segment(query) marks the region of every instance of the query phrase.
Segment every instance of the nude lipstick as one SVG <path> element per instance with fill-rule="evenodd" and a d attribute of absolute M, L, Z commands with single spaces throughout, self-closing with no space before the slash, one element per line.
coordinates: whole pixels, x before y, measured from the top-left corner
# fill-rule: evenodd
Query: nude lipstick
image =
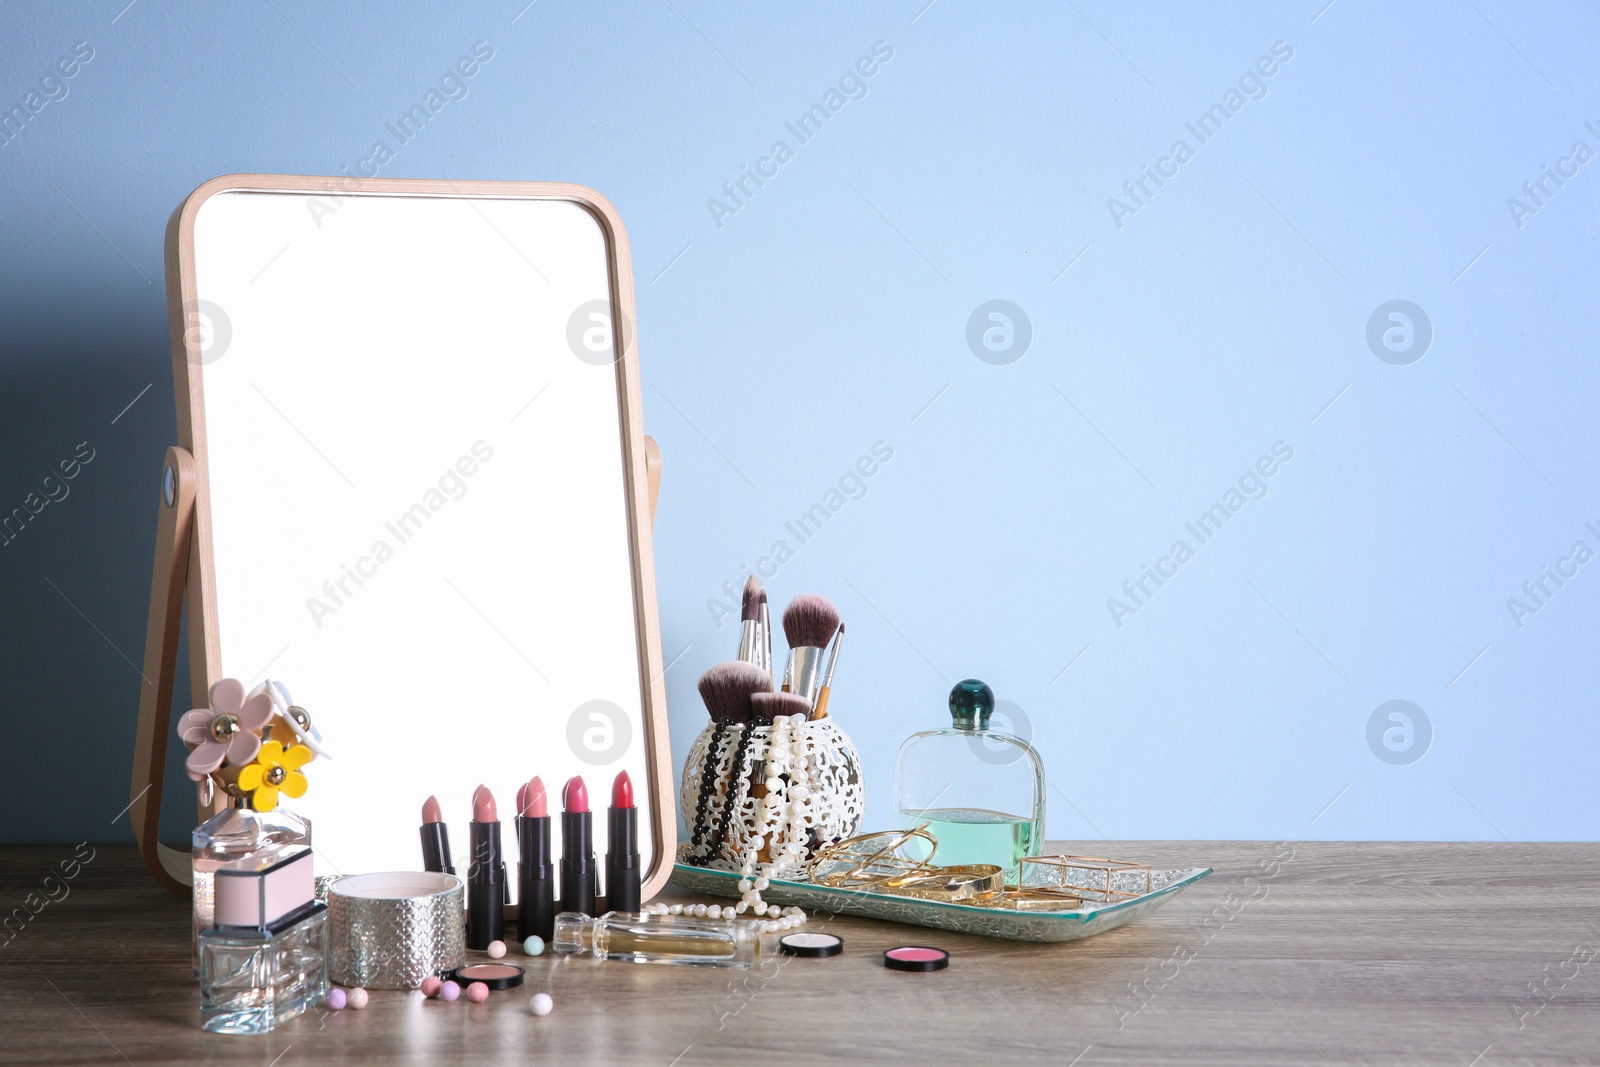
<path fill-rule="evenodd" d="M 641 883 L 640 858 L 637 846 L 637 813 L 631 780 L 624 769 L 614 779 L 611 804 L 608 810 L 608 850 L 605 862 L 605 880 L 608 910 L 616 912 L 639 912 L 641 904 Z"/>
<path fill-rule="evenodd" d="M 420 831 L 424 871 L 451 874 L 456 873 L 452 864 L 447 826 L 444 822 L 439 803 L 435 796 L 429 796 L 423 804 Z"/>
<path fill-rule="evenodd" d="M 587 788 L 581 776 L 574 776 L 564 787 L 562 812 L 563 854 L 561 861 L 561 911 L 595 915 L 598 875 L 592 841 L 592 823 Z"/>
<path fill-rule="evenodd" d="M 505 870 L 501 846 L 501 830 L 494 798 L 485 786 L 479 785 L 473 795 L 473 819 L 470 825 L 471 858 L 467 880 L 468 915 L 466 940 L 468 949 L 485 950 L 492 941 L 503 940 L 505 885 Z"/>
<path fill-rule="evenodd" d="M 555 909 L 555 869 L 551 854 L 551 824 L 545 787 L 537 775 L 519 793 L 520 814 L 517 820 L 519 867 L 518 899 L 519 905 L 518 936 L 521 941 L 535 935 L 548 943 L 553 937 Z"/>

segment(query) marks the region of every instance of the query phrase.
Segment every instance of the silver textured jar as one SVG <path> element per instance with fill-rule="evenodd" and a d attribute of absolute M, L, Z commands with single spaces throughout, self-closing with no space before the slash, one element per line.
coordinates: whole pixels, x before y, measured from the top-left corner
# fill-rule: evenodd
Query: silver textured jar
<path fill-rule="evenodd" d="M 335 984 L 387 990 L 418 988 L 426 977 L 457 969 L 466 963 L 464 916 L 465 896 L 463 880 L 454 875 L 424 872 L 396 872 L 345 876 L 327 888 L 329 915 L 329 976 Z"/>

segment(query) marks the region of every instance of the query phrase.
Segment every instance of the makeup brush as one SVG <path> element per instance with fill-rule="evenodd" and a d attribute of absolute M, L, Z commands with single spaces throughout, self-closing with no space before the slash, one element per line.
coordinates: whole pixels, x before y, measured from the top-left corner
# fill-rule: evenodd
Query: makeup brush
<path fill-rule="evenodd" d="M 814 706 L 809 717 L 814 720 L 826 718 L 827 710 L 845 624 L 841 622 L 832 642 L 827 663 Z"/>
<path fill-rule="evenodd" d="M 749 723 L 751 694 L 771 691 L 772 680 L 769 674 L 751 663 L 736 661 L 713 666 L 699 679 L 698 688 L 714 725 L 702 768 L 695 810 L 691 817 L 690 863 L 703 867 L 715 852 L 705 848 L 702 839 L 709 833 L 712 798 L 718 781 L 717 771 L 729 726 L 739 723 Z"/>
<path fill-rule="evenodd" d="M 801 695 L 809 703 L 814 701 L 818 689 L 824 651 L 840 625 L 840 613 L 826 598 L 814 595 L 803 595 L 794 599 L 785 610 L 782 621 L 790 651 L 781 690 Z"/>
<path fill-rule="evenodd" d="M 769 679 L 773 673 L 771 631 L 767 592 L 763 589 L 758 592 L 758 612 L 757 627 L 759 644 L 757 650 L 760 657 L 756 664 L 768 673 Z"/>
<path fill-rule="evenodd" d="M 778 692 L 756 693 L 750 698 L 751 716 L 755 725 L 769 725 L 779 717 L 799 715 L 810 717 L 812 706 L 810 701 L 798 694 Z"/>
<path fill-rule="evenodd" d="M 758 594 L 762 593 L 761 586 L 752 573 L 747 579 L 743 589 L 741 608 L 741 629 L 736 660 L 760 666 L 759 653 L 759 623 Z"/>

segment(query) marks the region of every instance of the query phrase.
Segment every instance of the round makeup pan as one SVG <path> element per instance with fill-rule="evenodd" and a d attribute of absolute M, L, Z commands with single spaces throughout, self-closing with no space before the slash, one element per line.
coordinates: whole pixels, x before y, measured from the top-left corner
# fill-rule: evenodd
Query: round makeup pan
<path fill-rule="evenodd" d="M 912 972 L 924 972 L 942 970 L 949 965 L 950 954 L 945 950 L 928 946 L 901 946 L 884 951 L 884 965 L 891 969 Z"/>
<path fill-rule="evenodd" d="M 843 948 L 843 940 L 840 936 L 820 932 L 805 931 L 787 934 L 779 942 L 780 953 L 793 956 L 818 958 L 839 955 Z"/>
<path fill-rule="evenodd" d="M 473 964 L 457 969 L 448 976 L 462 986 L 475 982 L 482 982 L 491 990 L 502 990 L 522 985 L 524 977 L 524 968 L 518 966 L 496 962 Z"/>

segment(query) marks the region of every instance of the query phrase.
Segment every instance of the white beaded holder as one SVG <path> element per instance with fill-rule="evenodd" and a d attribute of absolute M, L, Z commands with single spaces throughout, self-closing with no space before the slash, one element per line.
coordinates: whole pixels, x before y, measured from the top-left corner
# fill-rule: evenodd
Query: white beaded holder
<path fill-rule="evenodd" d="M 708 723 L 694 742 L 685 763 L 680 792 L 681 810 L 692 820 L 708 764 L 715 779 L 707 812 L 706 843 L 733 797 L 725 838 L 703 866 L 741 872 L 749 866 L 750 844 L 766 853 L 765 873 L 781 877 L 804 870 L 813 841 L 820 847 L 857 834 L 864 814 L 864 787 L 859 757 L 847 734 L 830 717 L 814 720 L 784 720 L 753 727 L 743 768 L 731 768 L 744 726 L 726 727 L 715 752 L 711 753 L 715 724 Z M 687 844 L 681 850 L 686 861 L 694 852 Z"/>

